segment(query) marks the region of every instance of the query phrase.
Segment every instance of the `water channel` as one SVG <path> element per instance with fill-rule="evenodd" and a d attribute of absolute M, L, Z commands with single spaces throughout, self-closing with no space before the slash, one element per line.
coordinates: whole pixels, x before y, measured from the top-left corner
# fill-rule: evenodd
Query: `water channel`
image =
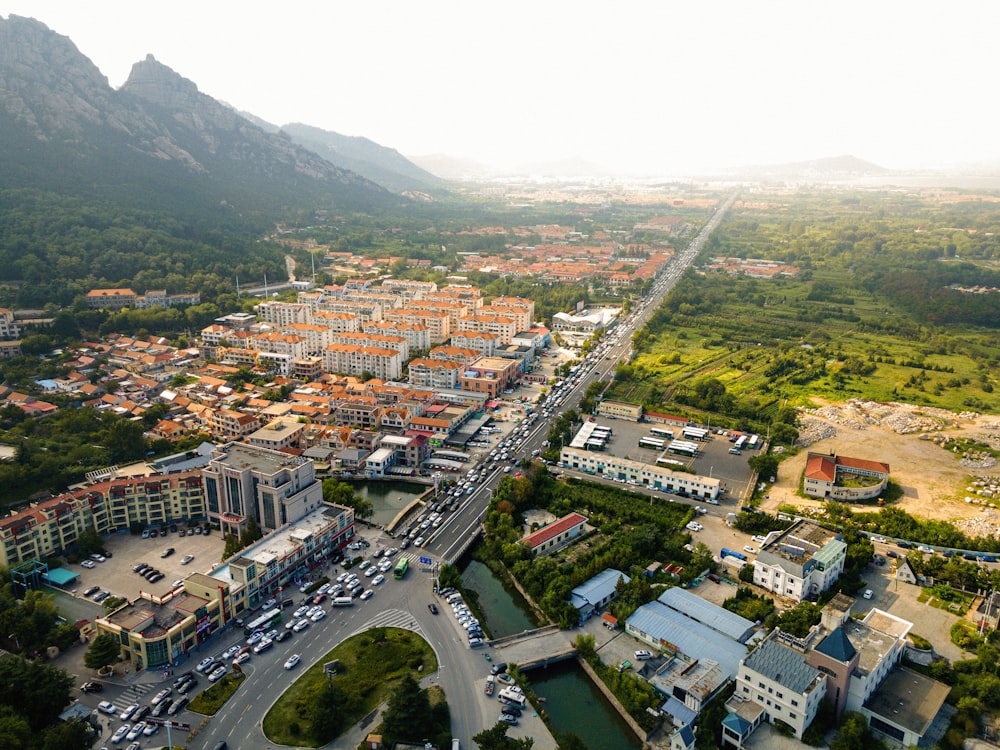
<path fill-rule="evenodd" d="M 590 750 L 611 750 L 640 748 L 641 744 L 621 718 L 574 660 L 570 660 L 547 668 L 531 670 L 528 674 L 536 693 L 546 699 L 544 707 L 556 731 L 573 733 L 579 736 Z M 489 633 L 495 638 L 514 634 L 537 626 L 529 606 L 517 592 L 507 590 L 487 566 L 475 560 L 468 560 L 462 574 L 463 587 L 478 593 L 478 606 L 485 619 Z"/>
<path fill-rule="evenodd" d="M 387 524 L 393 520 L 399 512 L 417 497 L 428 489 L 426 485 L 396 481 L 361 481 L 352 483 L 355 493 L 371 501 L 374 509 L 374 514 L 370 520 L 375 525 Z"/>

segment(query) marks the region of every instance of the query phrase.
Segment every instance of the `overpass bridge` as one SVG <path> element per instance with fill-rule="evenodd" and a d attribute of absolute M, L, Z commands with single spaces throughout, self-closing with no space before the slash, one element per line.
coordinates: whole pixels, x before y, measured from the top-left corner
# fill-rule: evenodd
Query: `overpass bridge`
<path fill-rule="evenodd" d="M 574 637 L 570 631 L 563 631 L 553 624 L 510 636 L 499 638 L 489 642 L 494 649 L 493 660 L 517 664 L 519 670 L 524 671 L 575 658 L 577 652 L 573 644 Z"/>

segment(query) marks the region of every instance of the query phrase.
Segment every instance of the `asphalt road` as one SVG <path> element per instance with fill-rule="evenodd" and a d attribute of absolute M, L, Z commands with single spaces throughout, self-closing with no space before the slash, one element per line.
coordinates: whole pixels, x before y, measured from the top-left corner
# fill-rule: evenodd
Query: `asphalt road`
<path fill-rule="evenodd" d="M 643 327 L 700 252 L 706 240 L 722 220 L 737 197 L 735 192 L 722 205 L 685 250 L 681 253 L 660 273 L 650 295 L 638 303 L 629 316 L 608 333 L 610 337 L 616 337 L 614 343 L 594 358 L 570 382 L 570 390 L 556 400 L 554 414 L 577 407 L 588 386 L 596 380 L 609 380 L 618 366 L 630 359 L 633 333 Z M 423 549 L 441 561 L 453 562 L 472 536 L 479 532 L 482 519 L 496 486 L 506 473 L 502 465 L 480 478 L 474 492 L 442 525 L 429 539 Z M 507 465 L 512 466 L 542 447 L 551 426 L 551 419 L 540 414 L 517 449 L 510 451 L 510 460 Z"/>

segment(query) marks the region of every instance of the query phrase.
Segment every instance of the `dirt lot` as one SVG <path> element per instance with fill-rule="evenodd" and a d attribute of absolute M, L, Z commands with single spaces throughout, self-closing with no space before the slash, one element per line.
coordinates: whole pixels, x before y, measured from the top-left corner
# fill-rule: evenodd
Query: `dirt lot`
<path fill-rule="evenodd" d="M 972 414 L 955 415 L 941 410 L 904 405 L 854 401 L 843 404 L 816 402 L 816 408 L 799 415 L 808 449 L 782 462 L 777 482 L 768 489 L 769 498 L 761 508 L 772 511 L 782 502 L 804 506 L 820 504 L 796 495 L 809 451 L 832 453 L 887 462 L 891 468 L 891 479 L 902 487 L 904 495 L 898 507 L 918 517 L 958 521 L 975 533 L 1000 533 L 1000 515 L 982 499 L 967 489 L 975 478 L 1000 478 L 1000 467 L 992 460 L 964 462 L 937 444 L 933 438 L 966 436 L 994 445 L 1000 444 L 1000 416 Z M 973 503 L 964 501 L 971 495 Z"/>

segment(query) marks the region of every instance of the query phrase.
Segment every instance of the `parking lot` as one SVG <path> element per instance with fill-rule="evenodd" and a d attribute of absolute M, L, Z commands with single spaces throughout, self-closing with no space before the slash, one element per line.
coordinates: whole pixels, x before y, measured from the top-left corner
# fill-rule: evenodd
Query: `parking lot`
<path fill-rule="evenodd" d="M 709 440 L 699 443 L 700 451 L 695 458 L 667 453 L 667 457 L 688 467 L 700 475 L 719 479 L 725 492 L 725 496 L 731 500 L 739 500 L 747 493 L 752 474 L 746 460 L 756 451 L 745 450 L 738 456 L 728 453 L 732 446 L 727 437 L 713 434 Z M 637 423 L 625 420 L 598 417 L 598 423 L 613 429 L 612 437 L 607 446 L 606 452 L 616 457 L 627 458 L 645 463 L 654 464 L 663 451 L 639 446 L 639 439 L 651 437 L 650 428 L 658 425 L 646 422 Z M 680 440 L 680 429 L 668 428 L 672 430 Z"/>
<path fill-rule="evenodd" d="M 167 536 L 144 539 L 137 535 L 127 534 L 112 535 L 106 539 L 106 550 L 112 553 L 112 557 L 90 569 L 78 564 L 67 564 L 67 568 L 81 574 L 72 592 L 78 596 L 94 585 L 113 595 L 135 600 L 141 590 L 161 597 L 171 589 L 174 581 L 182 579 L 194 572 L 207 572 L 220 561 L 224 546 L 218 530 L 212 534 L 182 536 L 177 532 L 169 532 Z M 156 583 L 151 583 L 132 570 L 132 566 L 140 562 L 145 562 L 162 572 L 164 577 Z M 176 550 L 170 557 L 161 558 L 161 554 L 170 546 Z M 186 565 L 181 562 L 189 554 L 195 558 Z"/>

